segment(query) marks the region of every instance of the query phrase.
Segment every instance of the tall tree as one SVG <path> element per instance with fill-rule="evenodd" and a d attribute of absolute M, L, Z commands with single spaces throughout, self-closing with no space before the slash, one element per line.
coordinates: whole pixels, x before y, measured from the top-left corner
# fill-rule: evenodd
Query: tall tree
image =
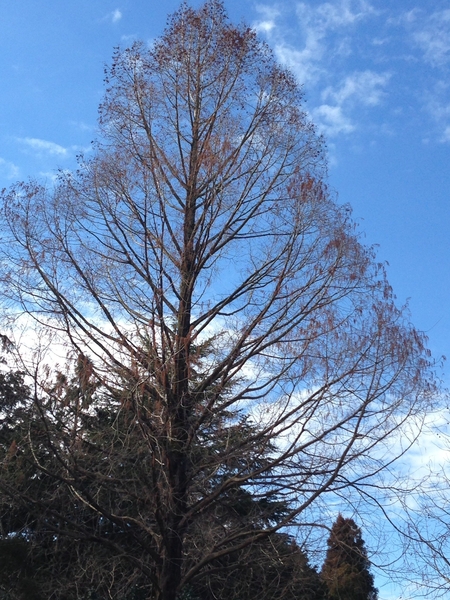
<path fill-rule="evenodd" d="M 388 441 L 407 425 L 409 433 L 433 397 L 434 382 L 423 339 L 396 306 L 382 267 L 358 240 L 347 207 L 337 206 L 323 182 L 324 166 L 322 142 L 303 111 L 301 90 L 290 73 L 276 63 L 270 51 L 248 27 L 230 25 L 221 2 L 211 0 L 196 11 L 184 4 L 171 18 L 164 34 L 150 49 L 141 44 L 115 54 L 100 111 L 101 136 L 92 160 L 82 161 L 78 173 L 62 173 L 55 188 L 47 189 L 33 182 L 20 184 L 3 193 L 1 262 L 4 299 L 13 314 L 27 313 L 42 335 L 53 335 L 51 348 L 65 346 L 78 382 L 75 393 L 35 364 L 32 403 L 39 426 L 24 437 L 22 447 L 47 483 L 45 497 L 21 496 L 21 485 L 0 483 L 3 495 L 41 518 L 59 537 L 96 545 L 147 582 L 148 597 L 169 600 L 223 557 L 232 557 L 283 527 L 317 522 L 323 498 L 367 486 L 392 456 Z M 249 491 L 253 506 L 245 518 L 224 519 L 234 495 Z M 67 513 L 53 504 L 70 493 L 75 510 Z M 281 518 L 272 519 L 273 501 L 284 504 Z M 210 521 L 200 544 L 193 532 L 202 532 L 205 515 Z M 95 411 L 105 427 L 88 427 Z M 11 468 L 5 455 L 2 469 Z"/>
<path fill-rule="evenodd" d="M 370 570 L 370 564 L 360 528 L 356 524 L 352 518 L 344 518 L 340 513 L 333 525 L 327 543 L 328 547 L 325 561 L 322 568 L 321 575 L 328 590 L 328 596 L 330 600 L 377 600 L 378 592 L 374 584 L 374 578 Z"/>

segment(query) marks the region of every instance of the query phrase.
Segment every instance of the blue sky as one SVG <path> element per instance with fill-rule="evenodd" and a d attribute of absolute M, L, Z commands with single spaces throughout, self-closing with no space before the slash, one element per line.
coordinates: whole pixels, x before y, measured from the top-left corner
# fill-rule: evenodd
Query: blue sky
<path fill-rule="evenodd" d="M 337 194 L 340 202 L 352 205 L 355 219 L 368 244 L 379 244 L 378 259 L 389 262 L 388 275 L 401 305 L 408 299 L 414 324 L 429 335 L 429 345 L 435 357 L 450 356 L 450 26 L 450 0 L 397 0 L 394 4 L 385 0 L 275 1 L 224 0 L 232 19 L 253 24 L 274 50 L 279 60 L 290 67 L 304 86 L 306 109 L 326 138 L 329 155 L 329 185 Z M 0 4 L 0 189 L 29 176 L 51 181 L 56 168 L 73 168 L 76 154 L 88 151 L 96 133 L 97 108 L 103 94 L 104 65 L 110 61 L 115 45 L 125 47 L 137 38 L 150 42 L 162 32 L 168 14 L 178 7 L 178 1 L 132 0 L 45 0 L 16 0 Z M 445 365 L 443 378 L 450 383 L 450 365 Z"/>

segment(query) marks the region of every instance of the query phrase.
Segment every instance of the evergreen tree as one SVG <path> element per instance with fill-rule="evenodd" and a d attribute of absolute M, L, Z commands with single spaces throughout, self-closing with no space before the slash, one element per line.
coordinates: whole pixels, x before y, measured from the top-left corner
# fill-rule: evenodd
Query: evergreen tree
<path fill-rule="evenodd" d="M 353 519 L 345 518 L 340 513 L 333 525 L 327 544 L 328 549 L 321 573 L 322 578 L 327 587 L 330 600 L 377 600 L 378 592 L 374 585 L 374 578 L 370 571 L 370 563 L 360 529 Z"/>
<path fill-rule="evenodd" d="M 210 566 L 189 588 L 193 598 L 204 600 L 261 600 L 265 598 L 291 600 L 327 600 L 326 588 L 315 568 L 310 565 L 307 555 L 288 534 L 276 533 L 268 538 L 261 539 L 248 548 L 242 550 L 235 556 L 226 556 L 214 561 Z"/>
<path fill-rule="evenodd" d="M 0 600 L 40 600 L 50 597 L 63 600 L 105 600 L 112 597 L 124 600 L 143 600 L 153 593 L 153 583 L 144 571 L 151 572 L 153 556 L 145 563 L 145 551 L 137 536 L 130 540 L 128 548 L 143 565 L 138 571 L 133 562 L 116 552 L 117 544 L 125 545 L 129 527 L 120 520 L 121 511 L 127 510 L 128 521 L 139 516 L 151 519 L 153 507 L 151 498 L 143 493 L 149 463 L 143 459 L 142 436 L 134 425 L 133 412 L 126 406 L 130 401 L 129 381 L 125 376 L 117 378 L 120 385 L 107 391 L 92 379 L 91 363 L 85 356 L 78 356 L 72 373 L 59 373 L 47 386 L 52 399 L 47 405 L 59 432 L 58 444 L 66 448 L 68 460 L 59 472 L 69 469 L 73 477 L 78 479 L 93 505 L 101 500 L 116 511 L 114 519 L 108 520 L 97 514 L 57 479 L 50 477 L 39 465 L 52 463 L 52 441 L 48 438 L 31 390 L 25 385 L 21 372 L 0 373 L 0 455 L 3 465 L 0 484 Z M 186 534 L 185 572 L 195 566 L 199 552 L 216 544 L 224 528 L 254 531 L 253 544 L 229 553 L 221 554 L 180 590 L 179 599 L 204 600 L 325 600 L 324 587 L 316 570 L 310 566 L 306 553 L 286 534 L 275 532 L 269 537 L 257 537 L 263 527 L 274 526 L 285 517 L 289 506 L 275 498 L 261 498 L 242 487 L 231 488 L 212 509 L 205 510 L 201 521 L 189 527 Z M 222 415 L 212 414 L 205 420 L 201 439 L 192 448 L 192 461 L 197 465 L 211 464 L 211 453 L 220 456 L 233 438 L 245 438 L 255 433 L 255 427 L 245 416 L 233 415 L 225 410 Z M 208 493 L 204 488 L 206 484 L 217 486 L 222 480 L 243 472 L 246 468 L 245 461 L 238 455 L 208 478 L 204 466 L 198 470 L 193 494 Z M 128 493 L 117 495 L 117 481 L 126 477 Z M 102 538 L 98 543 L 76 537 L 79 531 L 90 532 L 91 538 Z M 261 466 L 271 448 L 256 448 Z M 88 473 L 103 472 L 106 482 L 99 485 Z M 11 503 L 11 488 L 19 489 L 21 499 Z M 73 444 L 73 429 L 79 430 L 78 444 Z M 200 346 L 197 350 L 199 364 L 204 350 Z M 127 432 L 125 437 L 118 434 L 123 430 Z"/>

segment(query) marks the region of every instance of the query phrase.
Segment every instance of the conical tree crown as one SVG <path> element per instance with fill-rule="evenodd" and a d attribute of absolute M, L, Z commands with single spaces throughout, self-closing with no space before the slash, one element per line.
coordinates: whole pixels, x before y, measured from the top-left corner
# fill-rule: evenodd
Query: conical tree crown
<path fill-rule="evenodd" d="M 370 563 L 360 529 L 352 518 L 344 518 L 340 513 L 333 525 L 327 544 L 328 548 L 326 558 L 322 568 L 321 576 L 328 589 L 330 600 L 376 600 L 379 595 L 374 585 L 374 578 L 370 571 Z"/>

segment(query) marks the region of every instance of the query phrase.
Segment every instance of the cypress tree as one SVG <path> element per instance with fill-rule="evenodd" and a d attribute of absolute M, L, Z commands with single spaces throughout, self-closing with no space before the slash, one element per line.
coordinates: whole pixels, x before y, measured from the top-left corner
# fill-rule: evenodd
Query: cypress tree
<path fill-rule="evenodd" d="M 378 591 L 374 585 L 374 578 L 370 570 L 370 563 L 360 529 L 352 518 L 344 518 L 340 513 L 333 526 L 327 543 L 328 547 L 326 557 L 321 572 L 321 576 L 328 590 L 329 600 L 378 600 Z"/>

